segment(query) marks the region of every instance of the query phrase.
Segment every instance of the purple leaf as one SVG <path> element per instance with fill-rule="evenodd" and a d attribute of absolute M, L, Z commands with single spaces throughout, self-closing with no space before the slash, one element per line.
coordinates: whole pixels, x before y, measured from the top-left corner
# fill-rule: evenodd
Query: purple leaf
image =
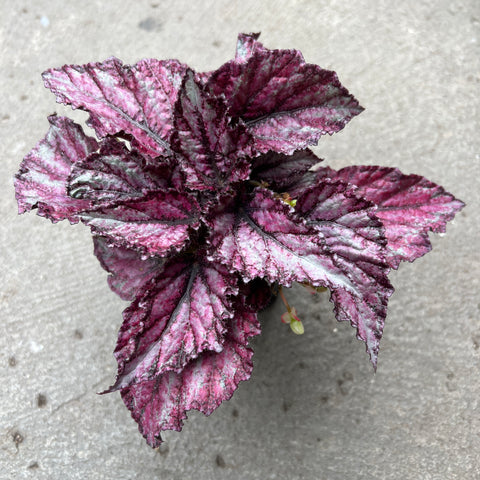
<path fill-rule="evenodd" d="M 116 293 L 124 300 L 133 300 L 144 286 L 154 278 L 160 274 L 165 262 L 165 258 L 155 257 L 142 258 L 142 256 L 137 250 L 109 245 L 108 241 L 102 237 L 94 236 L 94 253 L 105 270 L 111 274 L 108 277 L 108 283 L 111 289 Z"/>
<path fill-rule="evenodd" d="M 16 198 L 19 206 L 19 213 L 23 213 L 32 209 L 37 208 L 38 215 L 47 217 L 54 222 L 66 219 L 73 223 L 79 222 L 78 213 L 92 206 L 88 200 L 80 201 L 70 197 L 67 192 L 67 180 L 74 163 L 81 161 L 98 148 L 96 140 L 85 135 L 81 127 L 70 119 L 53 115 L 47 118 L 51 126 L 46 136 L 24 159 L 19 170 L 15 177 Z"/>
<path fill-rule="evenodd" d="M 430 251 L 432 247 L 428 237 L 428 231 L 439 232 L 445 232 L 447 222 L 453 219 L 456 213 L 463 208 L 464 203 L 456 199 L 441 187 L 418 175 L 405 175 L 395 168 L 372 166 L 351 166 L 336 172 L 332 169 L 320 170 L 318 174 L 351 183 L 357 187 L 357 194 L 373 202 L 378 206 L 376 214 L 385 227 L 385 235 L 388 241 L 388 255 L 387 259 L 391 267 L 398 268 L 400 261 L 413 261 Z"/>
<path fill-rule="evenodd" d="M 306 220 L 307 224 L 314 227 L 322 236 L 331 251 L 340 255 L 344 244 L 345 243 L 354 248 L 360 256 L 367 255 L 370 262 L 375 263 L 375 258 L 384 266 L 385 247 L 387 243 L 383 231 L 383 223 L 376 217 L 377 209 L 375 204 L 358 195 L 358 191 L 354 186 L 341 181 L 324 180 L 316 186 L 305 191 L 297 200 L 296 213 Z"/>
<path fill-rule="evenodd" d="M 388 268 L 384 262 L 384 240 L 381 234 L 381 223 L 371 218 L 371 204 L 352 197 L 350 193 L 340 194 L 348 188 L 346 184 L 339 184 L 331 190 L 307 192 L 297 203 L 297 210 L 305 214 L 306 221 L 295 214 L 292 209 L 267 190 L 257 189 L 252 200 L 238 211 L 227 211 L 212 220 L 211 251 L 209 259 L 219 261 L 232 270 L 237 271 L 247 280 L 259 277 L 288 287 L 294 282 L 306 282 L 314 286 L 325 286 L 331 290 L 337 319 L 350 321 L 357 329 L 357 336 L 366 342 L 371 361 L 376 366 L 378 347 L 386 314 L 388 298 L 393 291 L 387 278 Z M 312 196 L 318 195 L 318 203 L 326 202 L 330 211 L 326 221 L 321 220 L 322 207 L 312 202 Z M 369 228 L 377 232 L 368 234 Z"/>
<path fill-rule="evenodd" d="M 227 63 L 214 72 L 207 83 L 207 90 L 215 96 L 225 95 L 230 116 L 243 118 L 254 139 L 256 149 L 264 153 L 270 150 L 291 155 L 295 151 L 317 143 L 322 134 L 332 134 L 342 129 L 349 120 L 363 110 L 355 99 L 340 83 L 335 72 L 325 70 L 315 65 L 305 63 L 300 52 L 293 50 L 269 50 L 262 48 L 253 48 L 249 46 L 245 54 L 245 61 L 234 60 Z"/>
<path fill-rule="evenodd" d="M 186 364 L 205 350 L 218 352 L 222 350 L 225 322 L 233 317 L 233 311 L 231 297 L 238 293 L 235 276 L 230 274 L 222 267 L 211 264 L 193 263 L 189 260 L 175 259 L 166 264 L 160 275 L 148 284 L 124 313 L 124 322 L 121 328 L 115 353 L 119 366 L 118 376 L 115 384 L 111 390 L 121 389 L 134 384 L 144 382 L 169 371 L 180 372 Z"/>
<path fill-rule="evenodd" d="M 175 132 L 172 138 L 172 144 L 175 150 L 181 154 L 179 160 L 186 177 L 186 183 L 188 187 L 198 190 L 224 190 L 230 183 L 247 179 L 250 172 L 249 163 L 245 157 L 251 153 L 249 146 L 250 138 L 243 125 L 230 126 L 226 107 L 221 99 L 210 98 L 195 80 L 191 70 L 186 76 L 176 105 Z"/>
<path fill-rule="evenodd" d="M 143 383 L 122 390 L 121 393 L 124 403 L 131 412 L 132 416 L 139 425 L 139 429 L 151 447 L 158 447 L 162 441 L 161 432 L 165 430 L 175 430 L 180 431 L 188 410 L 195 409 L 209 415 L 224 401 L 230 398 L 240 382 L 249 379 L 253 367 L 252 362 L 253 350 L 247 346 L 248 338 L 261 332 L 255 313 L 238 310 L 234 318 L 229 321 L 222 352 L 204 352 L 197 359 L 193 360 L 179 373 L 170 372 Z"/>
<path fill-rule="evenodd" d="M 60 68 L 47 70 L 43 75 L 45 86 L 55 94 L 58 102 L 86 110 L 90 113 L 88 123 L 100 137 L 125 132 L 134 136 L 133 144 L 143 152 L 153 156 L 170 154 L 169 140 L 173 127 L 172 116 L 177 94 L 187 67 L 176 60 L 160 61 L 152 59 L 145 59 L 133 66 L 123 65 L 121 61 L 115 58 L 111 58 L 103 62 L 80 65 L 66 65 Z"/>
<path fill-rule="evenodd" d="M 102 143 L 100 153 L 91 153 L 99 147 L 93 138 L 85 136 L 80 126 L 65 117 L 50 116 L 51 126 L 46 137 L 25 158 L 15 179 L 16 195 L 21 213 L 37 207 L 39 215 L 46 216 L 55 222 L 67 218 L 73 223 L 82 219 L 98 234 L 109 237 L 110 243 L 138 248 L 150 255 L 163 255 L 183 247 L 189 238 L 191 228 L 196 229 L 199 225 L 197 218 L 198 204 L 192 196 L 165 189 L 169 182 L 160 175 L 160 165 L 149 171 L 141 156 L 133 152 L 128 152 L 122 144 L 113 139 L 109 139 Z M 155 188 L 163 188 L 163 191 L 149 191 Z M 140 166 L 145 167 L 140 173 Z"/>
<path fill-rule="evenodd" d="M 120 203 L 116 206 L 109 206 L 86 212 L 81 215 L 83 222 L 90 226 L 95 234 L 106 237 L 111 244 L 139 249 L 149 255 L 165 256 L 173 251 L 178 251 L 184 247 L 191 235 L 191 229 L 197 229 L 200 225 L 197 217 L 198 211 L 198 204 L 193 197 L 173 190 L 153 192 L 144 197 Z"/>
<path fill-rule="evenodd" d="M 266 182 L 271 189 L 279 192 L 286 191 L 291 184 L 299 181 L 310 168 L 322 161 L 311 150 L 307 149 L 296 152 L 292 155 L 287 155 L 271 152 L 257 157 L 253 159 L 251 178 L 255 180 Z"/>

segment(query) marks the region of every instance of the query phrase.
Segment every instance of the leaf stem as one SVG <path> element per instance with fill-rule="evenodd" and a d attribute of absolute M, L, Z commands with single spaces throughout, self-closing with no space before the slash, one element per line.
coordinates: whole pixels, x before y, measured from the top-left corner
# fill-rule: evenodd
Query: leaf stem
<path fill-rule="evenodd" d="M 291 308 L 286 299 L 284 295 L 282 286 L 281 285 L 278 292 L 281 298 L 287 309 L 288 313 L 291 313 Z"/>

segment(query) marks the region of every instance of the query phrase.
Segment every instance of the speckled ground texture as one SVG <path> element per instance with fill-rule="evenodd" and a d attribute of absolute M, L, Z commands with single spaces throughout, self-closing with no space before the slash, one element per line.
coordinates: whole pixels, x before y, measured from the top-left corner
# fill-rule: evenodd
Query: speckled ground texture
<path fill-rule="evenodd" d="M 478 0 L 400 1 L 359 0 L 354 2 L 309 0 L 273 1 L 64 1 L 1 2 L 0 136 L 1 172 L 0 375 L 0 479 L 313 479 L 386 479 L 480 479 L 480 414 L 479 181 L 480 5 Z M 308 61 L 336 71 L 343 82 L 367 110 L 334 137 L 322 139 L 314 151 L 336 168 L 354 163 L 398 166 L 406 173 L 417 173 L 437 182 L 468 204 L 443 236 L 433 238 L 434 251 L 412 264 L 405 264 L 391 277 L 397 291 L 391 299 L 376 375 L 372 370 L 363 346 L 349 325 L 336 323 L 327 295 L 316 298 L 299 288 L 286 293 L 306 324 L 306 334 L 297 338 L 280 321 L 282 305 L 275 305 L 261 315 L 263 334 L 255 340 L 254 376 L 209 418 L 192 411 L 182 433 L 166 432 L 163 447 L 156 451 L 146 445 L 118 394 L 99 396 L 95 394 L 111 384 L 117 369 L 112 353 L 125 304 L 108 289 L 105 274 L 94 257 L 87 227 L 53 224 L 30 213 L 18 218 L 11 180 L 22 158 L 47 132 L 47 115 L 56 111 L 83 122 L 87 115 L 59 106 L 43 85 L 39 74 L 48 67 L 102 60 L 114 55 L 131 64 L 144 57 L 177 58 L 201 71 L 214 69 L 233 56 L 237 32 L 263 31 L 261 39 L 268 48 L 295 48 L 301 50 Z"/>

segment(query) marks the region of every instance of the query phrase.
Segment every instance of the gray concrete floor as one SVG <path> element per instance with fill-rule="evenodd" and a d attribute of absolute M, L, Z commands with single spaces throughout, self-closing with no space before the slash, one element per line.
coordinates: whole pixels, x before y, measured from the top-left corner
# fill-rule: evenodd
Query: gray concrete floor
<path fill-rule="evenodd" d="M 480 5 L 477 0 L 400 1 L 359 0 L 354 2 L 308 0 L 134 1 L 1 1 L 0 137 L 1 173 L 0 374 L 0 479 L 333 479 L 480 479 L 480 327 L 478 211 L 479 206 L 480 151 L 478 105 L 480 77 Z M 118 394 L 98 396 L 94 393 L 112 383 L 116 369 L 112 354 L 124 304 L 107 288 L 105 275 L 93 256 L 89 230 L 83 226 L 54 225 L 32 214 L 17 218 L 11 180 L 22 158 L 48 130 L 46 116 L 54 111 L 83 121 L 86 116 L 55 104 L 55 98 L 44 88 L 39 74 L 48 67 L 102 60 L 114 54 L 129 64 L 146 57 L 178 58 L 199 70 L 211 70 L 233 56 L 237 32 L 261 31 L 267 48 L 299 48 L 308 61 L 337 71 L 341 80 L 367 109 L 336 136 L 322 139 L 315 151 L 335 168 L 353 163 L 398 166 L 406 173 L 421 173 L 468 203 L 444 237 L 433 238 L 434 252 L 391 275 L 396 291 L 391 300 L 376 376 L 350 326 L 336 323 L 326 296 L 313 299 L 297 288 L 290 293 L 307 329 L 300 339 L 281 327 L 279 304 L 262 314 L 263 334 L 253 342 L 256 353 L 254 376 L 209 418 L 192 411 L 182 433 L 165 433 L 166 442 L 158 452 L 148 448 Z"/>

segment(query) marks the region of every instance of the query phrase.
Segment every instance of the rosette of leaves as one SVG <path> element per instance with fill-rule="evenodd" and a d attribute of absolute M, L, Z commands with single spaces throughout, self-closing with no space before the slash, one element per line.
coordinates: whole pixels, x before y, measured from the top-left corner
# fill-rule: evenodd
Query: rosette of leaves
<path fill-rule="evenodd" d="M 273 287 L 289 287 L 295 282 L 330 289 L 336 319 L 351 322 L 375 366 L 389 298 L 393 291 L 387 275 L 403 261 L 412 261 L 430 250 L 428 231 L 441 232 L 463 204 L 441 187 L 421 177 L 378 166 L 352 166 L 338 171 L 316 165 L 321 161 L 308 148 L 323 135 L 335 133 L 362 110 L 356 99 L 341 85 L 335 73 L 305 62 L 297 50 L 268 50 L 258 40 L 258 34 L 240 34 L 235 58 L 213 72 L 197 73 L 178 61 L 143 60 L 130 67 L 117 59 L 47 70 L 43 75 L 44 83 L 56 96 L 57 102 L 87 111 L 97 139 L 86 135 L 80 126 L 66 117 L 49 116 L 50 128 L 45 138 L 25 157 L 14 182 L 20 213 L 33 209 L 54 222 L 65 219 L 90 225 L 94 241 L 94 252 L 106 271 L 111 289 L 131 304 L 124 312 L 115 353 L 119 372 L 110 392 L 118 390 L 149 445 L 158 447 L 163 429 L 180 430 L 187 411 L 195 408 L 208 415 L 232 394 L 240 381 L 250 378 L 253 353 L 247 342 L 261 331 L 256 313 L 270 301 Z"/>

